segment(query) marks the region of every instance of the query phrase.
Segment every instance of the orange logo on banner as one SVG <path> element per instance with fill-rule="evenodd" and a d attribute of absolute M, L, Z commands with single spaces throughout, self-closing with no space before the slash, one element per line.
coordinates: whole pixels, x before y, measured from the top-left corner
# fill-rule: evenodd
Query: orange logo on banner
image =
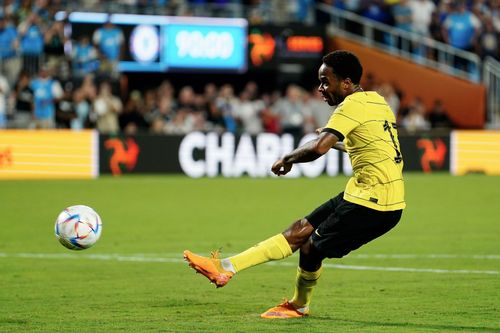
<path fill-rule="evenodd" d="M 435 165 L 438 168 L 442 168 L 445 161 L 445 157 L 447 152 L 447 148 L 445 143 L 440 139 L 433 140 L 429 139 L 418 139 L 417 142 L 417 147 L 424 150 L 423 154 L 420 161 L 422 169 L 424 172 L 428 173 L 432 172 L 431 163 Z"/>
<path fill-rule="evenodd" d="M 106 149 L 113 149 L 113 153 L 110 159 L 109 165 L 113 175 L 120 175 L 121 173 L 120 165 L 125 165 L 129 171 L 133 170 L 137 162 L 137 158 L 140 151 L 139 147 L 136 142 L 131 138 L 126 139 L 126 148 L 123 141 L 119 139 L 113 138 L 115 139 L 107 139 L 104 144 Z"/>
<path fill-rule="evenodd" d="M 275 50 L 275 41 L 273 37 L 269 34 L 258 34 L 254 33 L 249 35 L 249 43 L 254 44 L 250 53 L 250 58 L 253 65 L 260 66 L 264 63 L 262 62 L 271 60 L 274 54 Z"/>
<path fill-rule="evenodd" d="M 323 41 L 321 37 L 315 36 L 290 36 L 286 42 L 288 51 L 296 52 L 317 53 L 323 53 Z"/>
<path fill-rule="evenodd" d="M 2 167 L 5 165 L 11 165 L 13 164 L 13 160 L 12 155 L 11 148 L 7 148 L 2 152 L 0 152 L 0 167 Z"/>

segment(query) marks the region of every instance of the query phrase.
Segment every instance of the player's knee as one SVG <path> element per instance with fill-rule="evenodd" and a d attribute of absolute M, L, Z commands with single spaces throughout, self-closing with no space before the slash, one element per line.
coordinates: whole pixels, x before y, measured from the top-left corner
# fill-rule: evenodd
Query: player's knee
<path fill-rule="evenodd" d="M 308 256 L 315 251 L 314 250 L 312 243 L 312 239 L 310 236 L 307 241 L 300 247 L 300 252 L 301 256 L 303 255 Z"/>
<path fill-rule="evenodd" d="M 305 242 L 300 249 L 299 266 L 303 269 L 307 271 L 312 272 L 317 271 L 321 267 L 323 259 L 325 258 L 315 247 L 313 243 L 311 238 L 309 238 L 309 241 Z"/>
<path fill-rule="evenodd" d="M 292 225 L 283 232 L 284 237 L 286 238 L 293 252 L 298 249 L 308 240 L 314 229 L 314 228 L 308 221 L 304 218 L 294 222 Z"/>

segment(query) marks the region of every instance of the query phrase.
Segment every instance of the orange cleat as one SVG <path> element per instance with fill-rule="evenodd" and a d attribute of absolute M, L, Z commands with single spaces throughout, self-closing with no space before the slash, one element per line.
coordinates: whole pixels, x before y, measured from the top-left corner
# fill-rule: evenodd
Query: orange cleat
<path fill-rule="evenodd" d="M 220 260 L 218 257 L 218 251 L 212 252 L 211 258 L 200 256 L 193 253 L 186 249 L 183 254 L 185 259 L 189 264 L 196 272 L 200 273 L 209 279 L 218 288 L 225 286 L 229 281 L 233 277 L 234 273 L 224 270 L 221 265 Z"/>
<path fill-rule="evenodd" d="M 277 306 L 273 307 L 269 309 L 265 312 L 260 315 L 262 318 L 271 319 L 279 319 L 298 318 L 308 316 L 309 312 L 309 308 L 305 307 L 300 309 L 295 308 L 295 306 L 287 300 Z"/>

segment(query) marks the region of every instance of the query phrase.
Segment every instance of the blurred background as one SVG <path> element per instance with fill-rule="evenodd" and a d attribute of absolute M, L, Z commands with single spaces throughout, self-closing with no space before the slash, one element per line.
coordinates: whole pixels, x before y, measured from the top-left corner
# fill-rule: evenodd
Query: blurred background
<path fill-rule="evenodd" d="M 30 130 L 26 135 L 39 144 L 55 141 L 67 148 L 71 138 L 89 148 L 85 171 L 58 169 L 53 155 L 41 175 L 85 177 L 102 173 L 145 172 L 185 173 L 192 176 L 239 175 L 264 176 L 263 165 L 298 143 L 326 123 L 332 110 L 317 92 L 317 71 L 323 55 L 336 49 L 347 49 L 356 53 L 364 64 L 363 89 L 376 91 L 385 97 L 397 118 L 407 170 L 495 173 L 500 163 L 491 152 L 500 149 L 493 144 L 471 157 L 470 145 L 498 141 L 494 129 L 500 128 L 500 0 L 323 0 L 260 1 L 256 0 L 123 0 L 119 1 L 3 0 L 0 10 L 0 128 Z M 11 131 L 2 131 L 0 137 L 0 177 L 40 177 L 36 165 L 46 161 L 28 159 L 29 151 L 22 151 Z M 334 152 L 332 158 L 305 174 L 350 172 L 348 162 Z M 62 132 L 33 131 L 38 130 L 67 129 Z M 227 162 L 217 154 L 232 156 Z M 243 166 L 230 172 L 240 160 Z"/>
<path fill-rule="evenodd" d="M 295 165 L 285 179 L 273 179 L 269 168 L 277 158 L 316 136 L 314 130 L 325 125 L 332 111 L 317 92 L 318 70 L 323 54 L 342 48 L 357 53 L 364 67 L 362 89 L 380 92 L 395 113 L 404 164 L 407 208 L 397 229 L 345 258 L 328 263 L 314 302 L 314 314 L 306 321 L 291 323 L 296 332 L 367 332 L 500 332 L 498 317 L 499 235 L 498 210 L 500 163 L 500 0 L 439 1 L 435 0 L 191 0 L 0 0 L 0 286 L 0 332 L 291 332 L 288 324 L 263 322 L 258 315 L 290 292 L 298 258 L 249 270 L 221 292 L 200 280 L 181 259 L 185 248 L 201 254 L 222 247 L 224 256 L 242 251 L 307 212 L 343 188 L 352 170 L 348 155 L 332 150 L 314 162 Z M 65 207 L 82 203 L 95 209 L 104 220 L 103 235 L 93 249 L 70 253 L 54 239 L 54 220 Z"/>

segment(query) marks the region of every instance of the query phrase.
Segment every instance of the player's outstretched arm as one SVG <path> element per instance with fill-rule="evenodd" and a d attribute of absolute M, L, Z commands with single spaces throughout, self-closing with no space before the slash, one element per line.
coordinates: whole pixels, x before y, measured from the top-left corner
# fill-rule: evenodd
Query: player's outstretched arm
<path fill-rule="evenodd" d="M 338 142 L 338 138 L 334 134 L 326 132 L 322 132 L 317 139 L 310 141 L 299 147 L 274 163 L 272 167 L 272 172 L 278 176 L 287 174 L 291 169 L 293 164 L 313 161 L 320 157 L 330 150 Z"/>
<path fill-rule="evenodd" d="M 332 148 L 343 152 L 347 152 L 345 148 L 345 146 L 343 142 L 339 141 L 337 142 L 336 142 Z M 324 128 L 325 127 L 320 127 L 315 130 L 315 133 L 319 135 L 321 134 Z"/>

